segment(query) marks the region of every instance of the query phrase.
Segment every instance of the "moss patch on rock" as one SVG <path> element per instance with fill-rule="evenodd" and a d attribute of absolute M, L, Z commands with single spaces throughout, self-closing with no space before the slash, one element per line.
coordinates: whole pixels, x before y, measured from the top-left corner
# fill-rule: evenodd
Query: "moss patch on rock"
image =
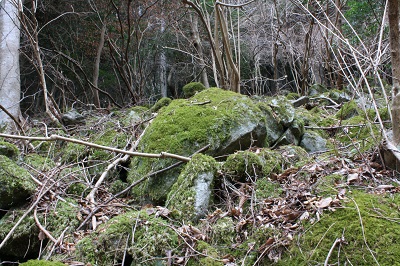
<path fill-rule="evenodd" d="M 198 82 L 193 82 L 186 84 L 182 89 L 185 97 L 187 98 L 191 97 L 197 93 L 198 92 L 205 90 L 206 88 L 202 83 Z"/>
<path fill-rule="evenodd" d="M 161 217 L 157 217 L 154 212 L 144 210 L 142 211 L 132 211 L 113 218 L 89 236 L 82 239 L 76 246 L 78 260 L 94 265 L 103 266 L 114 265 L 114 263 L 121 263 L 125 253 L 133 260 L 132 265 L 155 265 L 162 264 L 165 260 L 165 255 L 168 250 L 173 255 L 180 252 L 179 247 L 180 243 L 178 233 L 171 229 Z"/>
<path fill-rule="evenodd" d="M 219 167 L 218 163 L 212 157 L 201 154 L 196 154 L 180 174 L 176 182 L 172 187 L 167 199 L 168 206 L 178 210 L 181 214 L 181 218 L 187 221 L 196 221 L 206 215 L 208 207 L 212 200 L 212 193 L 214 181 L 214 177 Z"/>
<path fill-rule="evenodd" d="M 20 153 L 18 148 L 14 144 L 4 141 L 0 141 L 0 155 L 2 155 L 6 156 L 11 159 L 16 160 L 17 160 L 18 157 Z"/>
<path fill-rule="evenodd" d="M 329 265 L 336 264 L 344 265 L 347 263 L 353 265 L 396 265 L 400 256 L 400 237 L 398 233 L 400 229 L 400 225 L 396 222 L 400 217 L 399 207 L 400 205 L 400 196 L 396 194 L 392 195 L 374 195 L 359 191 L 354 191 L 343 208 L 331 213 L 325 213 L 317 223 L 313 224 L 306 224 L 304 232 L 298 240 L 294 241 L 289 253 L 276 265 L 314 265 L 323 264 L 327 260 Z M 344 241 L 333 247 L 334 242 L 343 237 Z M 333 246 L 330 256 L 328 254 Z"/>
<path fill-rule="evenodd" d="M 152 112 L 156 112 L 160 109 L 165 106 L 168 106 L 171 102 L 172 100 L 171 99 L 167 97 L 164 97 L 160 99 L 151 107 L 150 111 Z"/>
<path fill-rule="evenodd" d="M 11 207 L 18 206 L 25 204 L 29 198 L 34 192 L 36 187 L 28 171 L 18 165 L 10 159 L 4 155 L 0 155 L 0 209 L 7 209 Z"/>
<path fill-rule="evenodd" d="M 148 128 L 139 145 L 139 151 L 151 153 L 169 152 L 185 156 L 189 156 L 203 146 L 211 145 L 206 153 L 213 156 L 232 153 L 236 150 L 248 148 L 253 142 L 263 144 L 266 134 L 263 114 L 250 98 L 236 93 L 216 88 L 210 88 L 197 94 L 189 100 L 174 100 L 167 106 L 161 109 L 158 115 Z M 161 175 L 152 178 L 132 190 L 133 194 L 139 198 L 144 197 L 157 202 L 165 200 L 167 193 L 178 177 L 180 169 L 176 168 Z M 177 161 L 170 159 L 150 159 L 137 157 L 132 160 L 128 181 L 133 182 L 152 170 L 155 171 L 166 167 Z"/>

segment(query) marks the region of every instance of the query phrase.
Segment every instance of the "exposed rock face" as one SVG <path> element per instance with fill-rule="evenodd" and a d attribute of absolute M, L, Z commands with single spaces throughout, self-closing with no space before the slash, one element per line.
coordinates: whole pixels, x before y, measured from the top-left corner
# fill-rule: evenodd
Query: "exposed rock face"
<path fill-rule="evenodd" d="M 327 140 L 321 137 L 317 132 L 311 131 L 306 131 L 304 134 L 300 144 L 301 148 L 302 147 L 308 152 L 314 152 L 325 151 L 326 149 Z"/>
<path fill-rule="evenodd" d="M 23 169 L 14 162 L 5 156 L 0 154 L 0 209 L 8 209 L 12 207 L 20 206 L 26 203 L 29 198 L 33 193 L 35 189 L 35 185 L 30 176 L 27 170 Z"/>
<path fill-rule="evenodd" d="M 210 88 L 199 93 L 187 100 L 174 100 L 167 106 L 159 110 L 159 113 L 147 130 L 139 146 L 139 150 L 143 152 L 157 153 L 163 151 L 188 156 L 206 145 L 211 145 L 206 153 L 212 156 L 218 156 L 232 153 L 237 150 L 244 150 L 253 145 L 263 146 L 266 138 L 267 132 L 264 114 L 252 100 L 246 96 L 216 88 Z M 177 179 L 179 174 L 179 169 L 175 169 L 151 178 L 147 183 L 132 190 L 135 196 L 143 197 L 157 203 L 165 200 L 170 189 Z M 175 162 L 171 160 L 160 160 L 141 158 L 134 158 L 131 164 L 131 171 L 128 180 L 133 182 L 149 172 L 159 170 Z"/>
<path fill-rule="evenodd" d="M 196 221 L 206 215 L 210 201 L 212 198 L 213 183 L 218 167 L 218 163 L 211 157 L 206 155 L 196 154 L 186 166 L 179 176 L 168 195 L 167 201 L 169 208 L 173 208 L 178 210 L 186 221 L 188 218 L 189 220 Z"/>

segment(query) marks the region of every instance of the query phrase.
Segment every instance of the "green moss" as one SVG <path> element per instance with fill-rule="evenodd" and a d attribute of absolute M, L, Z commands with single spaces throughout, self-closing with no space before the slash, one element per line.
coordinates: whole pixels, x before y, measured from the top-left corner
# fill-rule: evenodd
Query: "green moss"
<path fill-rule="evenodd" d="M 40 155 L 35 153 L 31 153 L 24 156 L 24 162 L 26 163 L 35 169 L 42 171 L 48 171 L 54 168 L 55 166 L 55 162 L 51 159 L 47 157 L 44 157 Z"/>
<path fill-rule="evenodd" d="M 58 201 L 56 205 L 52 208 L 49 208 L 49 212 L 46 215 L 46 220 L 41 223 L 46 224 L 48 231 L 49 229 L 56 238 L 68 227 L 68 232 L 73 232 L 74 230 L 80 223 L 77 217 L 77 213 L 79 212 L 79 208 L 77 202 L 70 199 L 66 199 L 66 201 Z"/>
<path fill-rule="evenodd" d="M 294 167 L 299 167 L 304 165 L 310 161 L 310 158 L 308 154 L 303 148 L 299 146 L 290 145 L 286 145 L 284 146 L 280 146 L 278 150 L 282 155 L 284 159 L 283 161 L 283 165 L 287 168 Z"/>
<path fill-rule="evenodd" d="M 223 171 L 230 176 L 236 181 L 245 182 L 249 177 L 258 176 L 262 175 L 264 169 L 265 161 L 259 156 L 253 152 L 249 151 L 240 151 L 236 153 L 229 156 L 223 165 Z"/>
<path fill-rule="evenodd" d="M 220 257 L 218 253 L 218 250 L 210 245 L 206 242 L 202 241 L 198 241 L 197 243 L 196 250 L 204 254 L 204 257 L 200 256 L 192 258 L 188 261 L 188 266 L 201 266 L 205 265 L 210 266 L 220 266 L 224 265 L 218 258 Z"/>
<path fill-rule="evenodd" d="M 29 260 L 29 261 L 19 264 L 21 266 L 65 266 L 66 264 L 59 262 L 52 261 L 38 260 Z"/>
<path fill-rule="evenodd" d="M 240 151 L 236 153 L 229 156 L 223 165 L 222 170 L 234 180 L 237 181 L 244 182 L 250 177 L 261 177 L 268 176 L 272 173 L 278 173 L 282 171 L 281 165 L 283 164 L 284 160 L 279 152 L 265 148 L 259 150 L 257 154 L 251 151 Z"/>
<path fill-rule="evenodd" d="M 165 259 L 165 254 L 168 250 L 174 255 L 180 252 L 179 247 L 180 243 L 178 234 L 174 230 L 167 226 L 164 220 L 154 214 L 150 215 L 146 210 L 141 211 L 132 211 L 115 217 L 102 226 L 94 233 L 80 241 L 76 246 L 78 259 L 87 263 L 89 262 L 101 266 L 105 266 L 112 265 L 123 258 L 125 252 L 133 258 L 133 265 L 154 265 L 158 263 L 162 263 Z"/>
<path fill-rule="evenodd" d="M 354 200 L 349 200 L 345 207 L 329 214 L 325 212 L 320 221 L 315 224 L 306 224 L 304 232 L 298 239 L 294 241 L 289 253 L 276 265 L 314 265 L 323 264 L 327 258 L 330 250 L 336 239 L 344 237 L 345 242 L 335 247 L 328 260 L 329 265 L 335 264 L 346 265 L 344 264 L 359 265 L 377 265 L 373 256 L 375 257 L 379 265 L 397 265 L 400 254 L 400 236 L 398 233 L 400 229 L 400 224 L 396 222 L 400 217 L 399 207 L 400 205 L 400 198 L 398 194 L 390 195 L 374 195 L 354 190 L 351 196 Z"/>
<path fill-rule="evenodd" d="M 18 206 L 26 203 L 29 198 L 34 191 L 36 187 L 28 171 L 14 163 L 14 162 L 4 155 L 0 155 L 0 208 L 4 209 L 8 209 L 12 206 Z"/>
<path fill-rule="evenodd" d="M 192 157 L 192 159 L 185 167 L 172 187 L 167 198 L 168 205 L 180 211 L 180 219 L 184 219 L 186 221 L 196 221 L 206 215 L 206 209 L 200 209 L 207 207 L 212 200 L 212 194 L 206 195 L 207 192 L 211 192 L 213 189 L 213 179 L 219 167 L 219 166 L 215 159 L 209 156 L 201 154 L 197 154 Z M 199 182 L 201 182 L 201 195 L 198 195 L 199 191 Z M 208 199 L 208 205 L 206 202 Z M 205 198 L 202 197 L 209 197 Z"/>
<path fill-rule="evenodd" d="M 0 155 L 3 155 L 8 157 L 11 159 L 16 160 L 18 157 L 20 153 L 18 148 L 15 145 L 5 141 L 0 141 Z"/>
<path fill-rule="evenodd" d="M 295 100 L 299 98 L 301 96 L 297 93 L 296 93 L 291 92 L 290 94 L 289 92 L 286 96 L 287 99 L 290 100 Z"/>
<path fill-rule="evenodd" d="M 336 134 L 336 139 L 346 145 L 353 144 L 350 151 L 350 156 L 365 152 L 372 148 L 376 147 L 382 139 L 382 136 L 379 128 L 377 124 L 372 124 L 368 121 L 366 121 L 364 117 L 360 116 L 355 116 L 342 122 L 342 126 L 350 125 L 352 127 L 346 127 L 341 131 Z"/>
<path fill-rule="evenodd" d="M 336 119 L 337 118 L 341 120 L 345 120 L 350 118 L 359 114 L 360 111 L 358 107 L 356 102 L 353 100 L 350 101 L 345 103 L 344 103 L 336 115 Z"/>
<path fill-rule="evenodd" d="M 67 193 L 67 194 L 81 197 L 84 196 L 85 196 L 85 190 L 88 194 L 88 186 L 83 183 L 79 182 L 73 182 L 75 183 L 71 183 L 66 191 Z"/>
<path fill-rule="evenodd" d="M 346 182 L 345 177 L 345 176 L 338 174 L 332 174 L 320 178 L 317 180 L 314 186 L 313 192 L 318 195 L 323 196 L 331 196 L 336 194 L 337 192 L 337 185 L 342 184 Z"/>
<path fill-rule="evenodd" d="M 161 109 L 158 115 L 147 129 L 139 145 L 139 151 L 153 153 L 168 152 L 190 157 L 196 150 L 210 144 L 209 155 L 216 156 L 220 155 L 221 151 L 225 154 L 231 152 L 226 150 L 227 143 L 231 143 L 230 147 L 233 151 L 251 145 L 243 140 L 235 146 L 231 144 L 232 138 L 230 132 L 242 125 L 247 125 L 250 119 L 256 121 L 263 121 L 261 112 L 248 97 L 232 92 L 216 88 L 210 88 L 195 95 L 190 101 L 181 99 L 172 101 L 169 105 Z M 150 179 L 132 190 L 133 194 L 139 198 L 144 196 L 153 200 L 165 200 L 166 194 L 178 177 L 181 168 L 175 168 L 162 175 Z M 177 161 L 170 159 L 152 159 L 135 157 L 132 161 L 131 168 L 136 170 L 129 172 L 128 181 L 133 182 L 149 172 L 164 168 Z M 203 105 L 192 104 L 194 102 L 207 102 L 211 102 Z M 258 141 L 263 142 L 264 138 Z"/>
<path fill-rule="evenodd" d="M 184 93 L 185 98 L 187 98 L 191 97 L 197 93 L 198 92 L 202 91 L 206 89 L 204 85 L 202 83 L 198 82 L 193 82 L 186 84 L 182 89 Z"/>
<path fill-rule="evenodd" d="M 36 257 L 40 249 L 40 242 L 38 238 L 39 231 L 34 219 L 33 215 L 29 215 L 25 217 L 13 233 L 10 238 L 2 249 L 0 249 L 0 256 L 2 260 L 9 259 L 18 259 L 26 257 Z M 15 210 L 7 213 L 0 221 L 0 239 L 5 239 L 6 236 L 10 231 L 15 224 L 20 218 L 24 214 L 25 210 Z"/>
<path fill-rule="evenodd" d="M 279 197 L 283 191 L 279 183 L 272 181 L 267 178 L 260 178 L 256 180 L 255 188 L 256 194 L 257 199 L 266 199 L 272 197 Z"/>
<path fill-rule="evenodd" d="M 172 100 L 171 99 L 167 97 L 162 97 L 164 98 L 159 99 L 152 107 L 150 110 L 152 111 L 150 112 L 156 112 L 163 107 L 168 105 L 170 104 Z"/>

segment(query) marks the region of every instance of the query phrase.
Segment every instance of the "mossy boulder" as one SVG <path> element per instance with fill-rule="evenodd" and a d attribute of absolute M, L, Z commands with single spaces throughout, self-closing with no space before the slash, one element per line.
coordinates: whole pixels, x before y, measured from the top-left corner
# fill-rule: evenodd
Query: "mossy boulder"
<path fill-rule="evenodd" d="M 148 209 L 140 211 L 132 211 L 116 216 L 103 225 L 99 227 L 97 231 L 79 241 L 76 247 L 76 255 L 78 260 L 88 264 L 102 266 L 114 265 L 121 262 L 124 257 L 132 261 L 132 265 L 164 265 L 166 262 L 165 253 L 170 252 L 172 256 L 180 252 L 180 238 L 177 232 L 172 229 L 164 219 L 156 215 L 156 210 L 152 209 Z"/>
<path fill-rule="evenodd" d="M 182 88 L 185 98 L 187 98 L 192 97 L 194 95 L 198 92 L 205 90 L 206 88 L 202 83 L 198 82 L 192 82 L 187 84 Z"/>
<path fill-rule="evenodd" d="M 185 167 L 172 187 L 167 199 L 168 207 L 179 210 L 183 219 L 191 221 L 197 221 L 202 218 L 207 214 L 208 208 L 212 200 L 212 193 L 215 176 L 219 166 L 215 159 L 209 156 L 201 154 L 196 154 L 192 159 Z"/>
<path fill-rule="evenodd" d="M 152 153 L 168 152 L 185 156 L 190 156 L 197 150 L 207 145 L 211 145 L 206 153 L 212 156 L 217 156 L 232 153 L 237 150 L 246 149 L 252 145 L 263 146 L 267 134 L 264 115 L 254 102 L 248 97 L 230 91 L 226 91 L 218 88 L 210 88 L 197 94 L 189 100 L 180 99 L 174 100 L 167 106 L 161 109 L 158 115 L 147 129 L 139 145 L 138 150 L 143 152 Z M 132 190 L 134 196 L 138 198 L 145 198 L 159 203 L 165 200 L 170 189 L 175 182 L 180 172 L 179 167 L 153 177 Z M 164 168 L 177 161 L 170 159 L 152 159 L 136 157 L 131 162 L 131 170 L 128 177 L 128 182 L 134 182 L 151 171 L 156 171 Z"/>
<path fill-rule="evenodd" d="M 373 148 L 378 146 L 383 137 L 378 125 L 372 123 L 361 116 L 355 116 L 351 118 L 341 122 L 344 129 L 336 134 L 336 140 L 338 140 L 345 145 L 350 145 L 350 149 L 349 156 L 352 157 L 357 154 L 365 152 Z"/>
<path fill-rule="evenodd" d="M 292 246 L 283 258 L 277 265 L 322 265 L 325 261 L 329 265 L 343 265 L 347 264 L 354 265 L 397 265 L 400 257 L 400 236 L 398 233 L 400 229 L 400 224 L 396 222 L 400 217 L 400 196 L 397 194 L 384 194 L 376 195 L 354 190 L 348 197 L 347 202 L 343 208 L 336 209 L 336 212 L 325 212 L 317 223 L 313 224 L 307 222 L 304 227 L 303 233 L 294 241 Z M 339 241 L 335 246 L 335 241 Z"/>
<path fill-rule="evenodd" d="M 28 171 L 18 165 L 10 159 L 4 155 L 0 155 L 0 209 L 8 209 L 12 207 L 20 206 L 27 203 L 29 199 L 34 192 L 36 187 Z"/>
<path fill-rule="evenodd" d="M 5 141 L 0 141 L 0 155 L 2 155 L 6 156 L 11 159 L 16 160 L 18 157 L 20 153 L 18 148 L 13 144 Z"/>

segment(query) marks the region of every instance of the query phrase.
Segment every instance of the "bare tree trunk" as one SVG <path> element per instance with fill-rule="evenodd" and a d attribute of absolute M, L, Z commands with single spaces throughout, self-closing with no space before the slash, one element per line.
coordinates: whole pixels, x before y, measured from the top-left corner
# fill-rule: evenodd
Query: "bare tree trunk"
<path fill-rule="evenodd" d="M 201 42 L 198 26 L 198 17 L 196 16 L 191 15 L 191 26 L 193 38 L 193 44 L 197 52 L 199 59 L 199 65 L 201 69 L 201 73 L 200 78 L 201 76 L 201 81 L 206 88 L 209 88 L 209 83 L 206 70 L 205 71 L 205 66 L 203 48 Z"/>
<path fill-rule="evenodd" d="M 20 112 L 20 108 L 19 104 L 20 98 L 20 77 L 19 58 L 20 36 L 19 5 L 23 4 L 18 1 L 4 0 L 0 2 L 0 37 L 1 35 L 0 44 L 0 103 L 14 118 L 18 119 Z M 4 112 L 0 110 L 0 124 L 8 123 L 13 120 Z"/>
<path fill-rule="evenodd" d="M 160 87 L 161 96 L 163 97 L 167 97 L 167 60 L 164 49 L 162 48 L 161 48 L 159 61 L 159 65 L 160 77 L 159 75 L 160 81 Z M 160 30 L 161 36 L 165 31 L 165 23 L 164 18 L 161 18 L 161 21 Z"/>
<path fill-rule="evenodd" d="M 100 39 L 96 55 L 93 72 L 93 84 L 92 91 L 94 99 L 94 104 L 99 108 L 101 107 L 100 102 L 98 89 L 94 89 L 98 87 L 99 72 L 101 56 L 105 41 L 106 26 L 106 22 L 104 20 L 101 30 Z"/>
<path fill-rule="evenodd" d="M 336 86 L 337 90 L 342 90 L 343 88 L 344 81 L 343 80 L 343 75 L 344 63 L 342 59 L 342 56 L 340 56 L 340 47 L 341 42 L 338 42 L 337 52 L 338 54 L 337 58 L 339 65 L 339 71 L 337 71 Z M 341 8 L 341 0 L 337 0 L 335 1 L 336 9 L 336 15 L 335 25 L 340 34 L 342 34 L 342 27 Z"/>
<path fill-rule="evenodd" d="M 400 143 L 400 82 L 400 54 L 399 21 L 399 4 L 398 0 L 388 0 L 388 15 L 389 21 L 390 35 L 391 57 L 393 86 L 392 89 L 393 96 L 392 110 L 393 143 L 398 147 Z"/>

